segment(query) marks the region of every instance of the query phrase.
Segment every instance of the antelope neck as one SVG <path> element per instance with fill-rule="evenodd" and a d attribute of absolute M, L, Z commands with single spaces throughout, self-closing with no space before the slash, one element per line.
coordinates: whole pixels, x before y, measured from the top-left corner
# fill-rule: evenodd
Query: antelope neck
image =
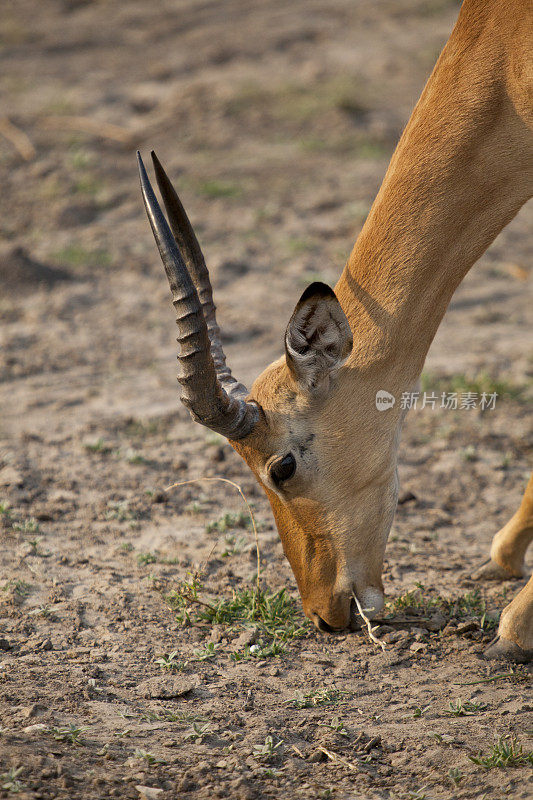
<path fill-rule="evenodd" d="M 379 193 L 337 286 L 337 294 L 354 332 L 353 367 L 366 368 L 387 363 L 401 369 L 406 379 L 417 379 L 432 340 L 453 293 L 469 269 L 532 193 L 533 156 L 527 111 L 515 79 L 520 57 L 504 42 L 511 37 L 521 40 L 515 28 L 527 23 L 523 15 L 510 13 L 503 2 L 497 14 L 491 2 L 466 1 L 449 41 L 439 59 L 395 151 Z"/>

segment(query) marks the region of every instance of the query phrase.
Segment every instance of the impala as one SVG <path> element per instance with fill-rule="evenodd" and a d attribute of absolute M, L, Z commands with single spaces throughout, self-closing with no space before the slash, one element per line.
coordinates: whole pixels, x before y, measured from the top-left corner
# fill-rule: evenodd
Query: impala
<path fill-rule="evenodd" d="M 139 155 L 141 186 L 146 209 L 169 281 L 177 317 L 181 399 L 196 421 L 223 435 L 247 463 L 269 498 L 285 553 L 296 578 L 305 612 L 322 631 L 349 628 L 355 616 L 353 596 L 375 617 L 383 606 L 382 566 L 385 546 L 398 500 L 397 456 L 404 411 L 399 403 L 378 410 L 375 396 L 383 390 L 397 398 L 415 389 L 428 350 L 453 293 L 472 265 L 533 193 L 533 67 L 531 59 L 532 7 L 528 0 L 465 0 L 455 27 L 414 110 L 389 165 L 380 190 L 335 290 L 322 283 L 312 283 L 299 299 L 285 332 L 283 356 L 268 366 L 248 390 L 229 371 L 221 344 L 209 276 L 199 245 L 183 207 L 155 154 L 152 161 L 170 224 L 161 211 Z M 479 571 L 479 578 L 522 577 L 525 551 L 533 536 L 533 477 L 518 512 L 494 538 L 490 559 Z M 497 639 L 487 649 L 487 655 L 524 661 L 533 657 L 533 582 L 532 578 L 502 613 Z"/>

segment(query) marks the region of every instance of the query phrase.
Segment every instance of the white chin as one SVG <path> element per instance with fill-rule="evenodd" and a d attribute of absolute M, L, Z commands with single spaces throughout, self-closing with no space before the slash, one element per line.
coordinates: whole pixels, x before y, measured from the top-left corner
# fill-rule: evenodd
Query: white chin
<path fill-rule="evenodd" d="M 367 617 L 371 619 L 375 617 L 381 610 L 384 604 L 384 597 L 382 592 L 378 589 L 372 587 L 368 587 L 361 592 L 361 596 L 358 598 Z"/>

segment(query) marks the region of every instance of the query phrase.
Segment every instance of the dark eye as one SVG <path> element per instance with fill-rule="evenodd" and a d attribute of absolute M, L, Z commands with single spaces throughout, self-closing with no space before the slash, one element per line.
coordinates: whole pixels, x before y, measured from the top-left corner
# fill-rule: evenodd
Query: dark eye
<path fill-rule="evenodd" d="M 294 475 L 296 468 L 296 462 L 292 453 L 290 453 L 281 458 L 275 460 L 270 467 L 270 476 L 274 483 L 278 486 L 283 482 L 289 479 Z"/>

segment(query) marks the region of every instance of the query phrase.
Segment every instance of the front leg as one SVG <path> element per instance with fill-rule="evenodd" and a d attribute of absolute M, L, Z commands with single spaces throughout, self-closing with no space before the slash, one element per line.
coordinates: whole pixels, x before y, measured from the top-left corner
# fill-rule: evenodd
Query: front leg
<path fill-rule="evenodd" d="M 513 600 L 502 612 L 497 637 L 485 651 L 485 656 L 489 658 L 506 658 L 513 661 L 524 662 L 533 660 L 533 575 L 527 583 Z"/>
<path fill-rule="evenodd" d="M 509 521 L 494 537 L 491 547 L 490 560 L 483 564 L 473 575 L 473 579 L 485 579 L 506 580 L 514 578 L 520 578 L 524 576 L 524 560 L 526 551 L 533 538 L 533 472 L 527 486 L 520 506 L 518 510 Z"/>

